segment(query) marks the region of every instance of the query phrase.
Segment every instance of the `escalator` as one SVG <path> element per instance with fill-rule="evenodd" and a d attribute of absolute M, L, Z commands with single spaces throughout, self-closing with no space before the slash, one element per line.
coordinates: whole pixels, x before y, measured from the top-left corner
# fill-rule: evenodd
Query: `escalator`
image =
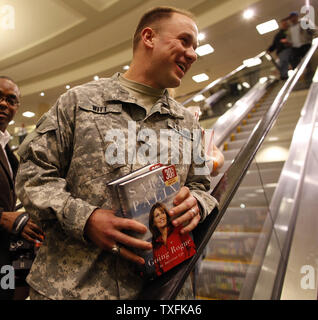
<path fill-rule="evenodd" d="M 221 221 L 212 236 L 200 265 L 197 278 L 197 299 L 240 299 L 244 294 L 244 288 L 249 284 L 245 284 L 257 270 L 258 262 L 254 255 L 257 244 L 262 237 L 262 232 L 268 212 L 268 206 L 271 200 L 285 162 L 296 124 L 305 101 L 307 91 L 292 94 L 267 138 L 247 173 Z M 246 143 L 253 129 L 272 104 L 283 84 L 279 83 L 259 101 L 248 115 L 230 136 L 229 140 L 224 143 L 223 152 L 226 161 L 221 174 L 225 172 L 232 162 L 242 146 Z M 218 183 L 217 178 L 213 187 Z"/>
<path fill-rule="evenodd" d="M 204 118 L 200 125 L 207 129 L 212 127 L 215 131 L 215 144 L 224 152 L 225 164 L 221 173 L 215 178 L 211 187 L 212 194 L 219 202 L 219 209 L 214 209 L 208 217 L 193 231 L 198 254 L 161 277 L 146 285 L 139 299 L 174 299 L 188 276 L 194 271 L 195 294 L 197 299 L 279 299 L 288 260 L 289 249 L 296 217 L 293 212 L 286 215 L 286 211 L 297 205 L 295 194 L 287 196 L 278 194 L 290 189 L 291 181 L 283 178 L 287 176 L 297 181 L 286 165 L 297 161 L 291 159 L 288 151 L 291 141 L 297 140 L 294 131 L 300 133 L 297 121 L 304 111 L 304 102 L 308 110 L 308 91 L 293 91 L 306 66 L 316 51 L 318 44 L 315 40 L 311 49 L 286 82 L 276 81 L 272 69 L 262 54 L 263 62 L 261 66 L 255 67 L 253 77 L 260 80 L 251 84 L 251 89 L 232 103 L 229 111 L 224 108 L 224 114 L 216 119 Z M 216 83 L 215 90 L 222 90 L 223 80 L 227 82 L 244 81 L 247 73 L 240 68 Z M 209 86 L 197 94 L 207 93 L 214 94 Z M 295 185 L 294 189 L 302 189 Z"/>

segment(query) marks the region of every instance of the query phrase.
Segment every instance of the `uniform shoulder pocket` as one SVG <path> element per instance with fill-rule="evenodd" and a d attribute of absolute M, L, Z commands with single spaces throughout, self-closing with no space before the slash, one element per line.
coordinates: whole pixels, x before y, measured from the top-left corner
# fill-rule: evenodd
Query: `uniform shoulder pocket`
<path fill-rule="evenodd" d="M 49 131 L 56 130 L 57 128 L 57 123 L 52 119 L 44 115 L 41 118 L 38 122 L 36 126 L 36 127 L 35 131 L 40 134 L 43 134 Z"/>
<path fill-rule="evenodd" d="M 57 128 L 57 124 L 51 119 L 45 115 L 40 118 L 40 119 L 37 124 L 35 130 L 28 134 L 21 145 L 20 146 L 17 152 L 18 154 L 21 158 L 25 158 L 27 156 L 29 144 L 37 137 L 50 131 L 55 131 Z"/>

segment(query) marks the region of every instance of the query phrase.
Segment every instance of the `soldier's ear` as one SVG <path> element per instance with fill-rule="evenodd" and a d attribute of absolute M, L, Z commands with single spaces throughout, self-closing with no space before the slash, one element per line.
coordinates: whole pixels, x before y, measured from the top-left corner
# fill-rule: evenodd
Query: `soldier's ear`
<path fill-rule="evenodd" d="M 147 48 L 152 49 L 154 46 L 154 41 L 155 33 L 153 29 L 149 27 L 147 27 L 143 29 L 141 33 L 141 37 L 142 41 Z"/>

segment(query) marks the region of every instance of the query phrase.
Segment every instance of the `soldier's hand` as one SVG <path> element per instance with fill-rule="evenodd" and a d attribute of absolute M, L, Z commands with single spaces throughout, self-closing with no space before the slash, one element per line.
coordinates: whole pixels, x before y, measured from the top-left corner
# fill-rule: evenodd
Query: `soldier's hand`
<path fill-rule="evenodd" d="M 187 233 L 193 230 L 198 224 L 201 218 L 200 215 L 200 210 L 196 198 L 191 195 L 189 188 L 184 186 L 180 189 L 179 193 L 175 196 L 174 203 L 175 207 L 168 211 L 171 217 L 179 216 L 171 222 L 176 227 L 185 224 L 187 225 L 181 229 L 181 233 Z"/>
<path fill-rule="evenodd" d="M 39 227 L 30 219 L 25 226 L 21 233 L 21 236 L 27 240 L 31 242 L 37 243 L 36 242 L 37 240 L 42 242 L 44 239 L 44 234 L 40 227 Z M 2 215 L 1 222 L 1 226 L 10 233 L 12 232 L 13 225 L 18 216 L 19 216 L 24 212 L 3 212 Z"/>
<path fill-rule="evenodd" d="M 115 216 L 115 212 L 111 210 L 96 209 L 89 218 L 86 224 L 84 233 L 90 240 L 103 250 L 111 251 L 111 248 L 115 245 L 119 245 L 120 247 L 120 255 L 124 258 L 139 264 L 143 264 L 145 263 L 144 259 L 126 248 L 120 246 L 121 245 L 146 250 L 152 249 L 152 244 L 148 242 L 130 236 L 122 232 L 122 230 L 128 230 L 137 232 L 142 234 L 146 233 L 147 229 L 146 226 L 132 219 L 126 219 Z"/>

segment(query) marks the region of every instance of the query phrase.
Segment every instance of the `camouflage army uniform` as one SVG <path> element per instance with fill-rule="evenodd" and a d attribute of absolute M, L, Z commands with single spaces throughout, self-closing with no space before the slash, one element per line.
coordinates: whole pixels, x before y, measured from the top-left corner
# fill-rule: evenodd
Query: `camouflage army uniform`
<path fill-rule="evenodd" d="M 127 139 L 127 121 L 136 121 L 137 132 L 142 128 L 148 127 L 158 131 L 162 128 L 172 128 L 177 132 L 183 127 L 190 128 L 199 128 L 192 115 L 166 94 L 156 103 L 147 117 L 144 108 L 135 104 L 136 100 L 118 82 L 119 73 L 111 78 L 92 82 L 72 89 L 61 96 L 55 105 L 39 121 L 34 132 L 29 135 L 19 149 L 21 160 L 16 186 L 17 193 L 24 206 L 43 227 L 46 234 L 45 241 L 38 253 L 27 280 L 31 287 L 40 293 L 52 299 L 135 299 L 144 282 L 136 273 L 134 264 L 99 248 L 84 237 L 84 228 L 88 218 L 96 208 L 111 209 L 117 204 L 112 203 L 111 190 L 106 186 L 108 182 L 141 167 L 141 163 L 111 165 L 106 163 L 105 152 L 110 142 L 105 142 L 106 131 L 113 128 L 123 130 Z M 182 185 L 187 185 L 199 202 L 203 218 L 213 210 L 216 200 L 206 193 L 210 185 L 210 178 L 193 174 L 194 166 L 185 164 L 181 163 L 176 167 Z M 145 142 L 138 141 L 137 148 Z"/>

